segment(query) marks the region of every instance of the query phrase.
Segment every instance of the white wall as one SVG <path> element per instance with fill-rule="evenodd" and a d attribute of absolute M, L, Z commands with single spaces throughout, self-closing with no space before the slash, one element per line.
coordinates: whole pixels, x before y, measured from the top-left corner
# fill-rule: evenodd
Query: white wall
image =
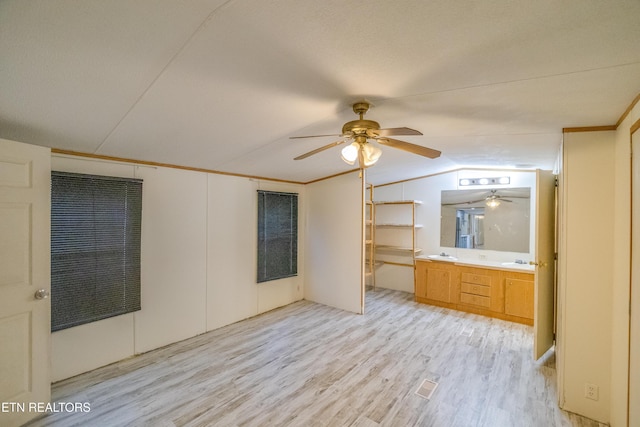
<path fill-rule="evenodd" d="M 145 166 L 55 155 L 52 159 L 52 169 L 62 171 L 143 178 L 142 254 L 141 263 L 142 311 L 104 320 L 52 333 L 52 363 L 53 381 L 57 381 L 134 355 L 214 329 L 301 299 L 303 294 L 304 270 L 305 215 L 304 210 L 305 189 L 303 185 L 263 182 L 245 178 L 166 168 Z M 256 284 L 257 188 L 300 193 L 298 277 Z"/>
<path fill-rule="evenodd" d="M 141 353 L 206 332 L 205 304 L 207 268 L 207 243 L 205 231 L 207 227 L 207 175 L 202 173 L 166 168 L 139 167 L 134 169 L 136 177 L 143 179 L 143 209 L 141 255 L 141 291 L 142 311 L 134 313 L 135 327 L 135 353 Z"/>
<path fill-rule="evenodd" d="M 488 187 L 486 188 L 530 187 L 532 196 L 536 191 L 536 172 L 507 170 L 459 170 L 414 180 L 388 185 L 379 185 L 374 188 L 374 201 L 407 200 L 419 200 L 424 203 L 416 207 L 416 223 L 424 225 L 416 233 L 416 245 L 423 249 L 422 255 L 437 254 L 443 252 L 466 260 L 513 261 L 517 259 L 533 259 L 535 251 L 535 203 L 533 197 L 531 201 L 530 224 L 529 223 L 530 241 L 528 253 L 506 252 L 490 250 L 453 248 L 440 246 L 441 191 L 459 189 L 458 184 L 459 179 L 504 176 L 508 176 L 512 179 L 509 185 Z M 390 265 L 383 265 L 376 270 L 376 285 L 385 288 L 395 289 L 414 293 L 413 274 L 412 268 Z"/>
<path fill-rule="evenodd" d="M 363 232 L 363 202 L 362 181 L 359 177 L 358 171 L 307 185 L 306 194 L 308 228 L 307 232 L 305 272 L 305 299 L 357 313 L 363 312 L 361 304 L 363 288 L 362 266 Z"/>
<path fill-rule="evenodd" d="M 304 187 L 288 184 L 242 179 L 231 176 L 208 174 L 208 182 L 209 228 L 208 233 L 207 322 L 207 329 L 211 330 L 299 300 L 303 298 L 304 252 L 298 249 L 298 276 L 264 283 L 256 285 L 257 269 L 257 190 L 266 190 L 299 193 L 299 219 L 298 230 L 300 247 L 304 240 L 305 232 Z"/>
<path fill-rule="evenodd" d="M 615 133 L 609 132 L 566 133 L 564 137 L 563 169 L 561 182 L 563 195 L 560 234 L 558 296 L 558 332 L 557 339 L 558 369 L 560 373 L 560 407 L 602 422 L 609 422 L 611 396 L 612 294 L 614 271 L 614 220 L 615 182 L 613 174 L 615 163 Z M 586 383 L 596 384 L 599 388 L 599 401 L 586 399 L 584 392 Z"/>

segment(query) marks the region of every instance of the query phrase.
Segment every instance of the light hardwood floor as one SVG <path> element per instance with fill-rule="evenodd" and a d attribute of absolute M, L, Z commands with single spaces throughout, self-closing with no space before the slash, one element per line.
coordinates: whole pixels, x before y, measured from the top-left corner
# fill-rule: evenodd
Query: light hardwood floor
<path fill-rule="evenodd" d="M 90 402 L 90 413 L 53 414 L 32 422 L 29 426 L 255 426 L 479 426 L 504 427 L 597 426 L 601 424 L 559 410 L 556 403 L 554 358 L 550 357 L 542 363 L 532 361 L 532 327 L 416 303 L 412 294 L 379 289 L 367 292 L 366 315 L 357 315 L 310 302 L 303 301 L 58 383 L 53 386 L 53 399 L 57 402 Z M 424 378 L 439 382 L 431 400 L 426 400 L 415 393 Z"/>

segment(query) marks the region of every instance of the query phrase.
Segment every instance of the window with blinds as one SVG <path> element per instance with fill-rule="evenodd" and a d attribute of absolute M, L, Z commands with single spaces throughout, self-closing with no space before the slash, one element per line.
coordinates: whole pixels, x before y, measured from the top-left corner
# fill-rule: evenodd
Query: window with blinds
<path fill-rule="evenodd" d="M 297 248 L 298 234 L 297 230 L 298 216 L 298 195 L 294 193 L 271 192 L 258 190 L 258 255 L 257 282 L 263 282 L 297 275 Z"/>
<path fill-rule="evenodd" d="M 57 172 L 52 172 L 51 191 L 51 303 L 52 331 L 59 330 L 139 310 L 141 306 L 140 289 L 140 254 L 142 198 L 142 180 Z"/>

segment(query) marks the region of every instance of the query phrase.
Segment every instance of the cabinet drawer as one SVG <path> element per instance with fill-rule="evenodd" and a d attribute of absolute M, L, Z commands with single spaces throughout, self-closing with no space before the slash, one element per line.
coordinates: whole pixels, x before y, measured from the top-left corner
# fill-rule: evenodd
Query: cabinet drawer
<path fill-rule="evenodd" d="M 460 293 L 460 299 L 461 303 L 478 306 L 486 308 L 490 308 L 490 298 L 488 297 L 476 295 L 465 293 Z"/>
<path fill-rule="evenodd" d="M 461 292 L 471 294 L 489 297 L 491 296 L 491 287 L 489 286 L 475 284 L 469 283 L 461 283 Z"/>
<path fill-rule="evenodd" d="M 461 273 L 461 282 L 466 282 L 466 283 L 482 285 L 486 286 L 490 286 L 491 282 L 491 276 L 482 275 L 478 274 L 470 273 Z"/>

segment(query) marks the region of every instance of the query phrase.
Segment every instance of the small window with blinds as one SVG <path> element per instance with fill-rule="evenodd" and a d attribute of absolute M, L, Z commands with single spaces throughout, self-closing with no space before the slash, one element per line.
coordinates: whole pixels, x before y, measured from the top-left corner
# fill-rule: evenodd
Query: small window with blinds
<path fill-rule="evenodd" d="M 257 279 L 259 283 L 293 276 L 297 276 L 298 206 L 298 195 L 294 193 L 271 192 L 258 190 L 258 265 Z"/>
<path fill-rule="evenodd" d="M 51 191 L 51 305 L 52 332 L 131 312 L 141 310 L 140 285 L 140 253 L 142 198 L 142 180 L 57 172 L 52 172 Z"/>

